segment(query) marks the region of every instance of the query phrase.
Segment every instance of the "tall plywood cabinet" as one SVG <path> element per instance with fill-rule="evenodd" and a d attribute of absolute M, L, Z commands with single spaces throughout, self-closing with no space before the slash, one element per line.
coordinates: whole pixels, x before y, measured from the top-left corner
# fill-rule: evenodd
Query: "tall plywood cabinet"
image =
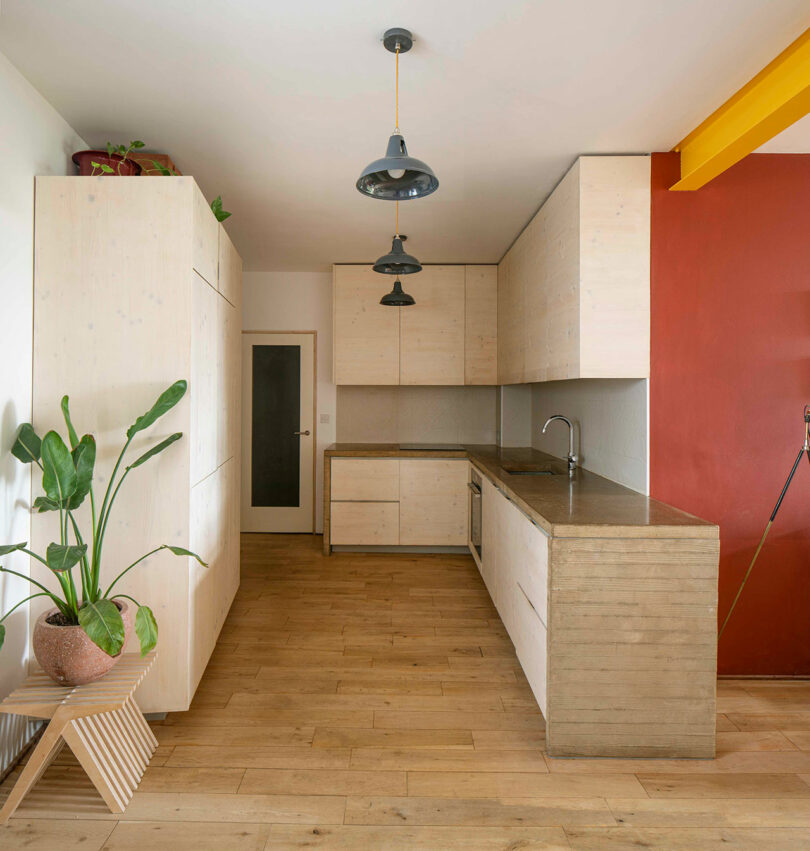
<path fill-rule="evenodd" d="M 507 384 L 582 378 L 641 378 L 649 376 L 650 157 L 644 156 L 596 156 L 579 158 L 503 258 L 498 268 L 498 383 Z"/>
<path fill-rule="evenodd" d="M 99 443 L 95 488 L 102 493 L 128 426 L 171 382 L 184 377 L 190 384 L 185 398 L 132 446 L 133 454 L 176 431 L 183 432 L 183 439 L 130 474 L 118 498 L 106 537 L 102 575 L 107 582 L 134 560 L 160 543 L 179 545 L 199 552 L 210 565 L 205 569 L 188 559 L 157 553 L 121 581 L 120 590 L 153 608 L 159 625 L 158 662 L 138 693 L 143 710 L 157 712 L 187 709 L 239 584 L 241 260 L 222 226 L 215 219 L 194 180 L 186 176 L 144 181 L 136 178 L 43 177 L 36 180 L 33 423 L 41 434 L 52 428 L 64 431 L 58 401 L 68 393 L 77 431 L 94 433 Z M 34 515 L 32 530 L 34 549 L 44 550 L 55 534 L 51 515 Z M 134 635 L 129 650 L 138 649 Z"/>

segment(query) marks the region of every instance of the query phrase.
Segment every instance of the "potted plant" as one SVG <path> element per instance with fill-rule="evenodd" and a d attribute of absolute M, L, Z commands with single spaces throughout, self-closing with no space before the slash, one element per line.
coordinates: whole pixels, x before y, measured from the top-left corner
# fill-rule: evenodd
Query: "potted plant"
<path fill-rule="evenodd" d="M 20 462 L 36 464 L 42 471 L 43 496 L 36 497 L 33 508 L 40 512 L 58 512 L 60 541 L 49 544 L 44 556 L 27 549 L 27 542 L 0 546 L 0 556 L 19 550 L 45 565 L 60 587 L 53 591 L 34 579 L 1 566 L 0 571 L 27 579 L 37 590 L 0 617 L 0 648 L 5 638 L 5 619 L 17 608 L 34 597 L 48 597 L 55 606 L 38 617 L 33 634 L 33 651 L 41 667 L 60 685 L 78 685 L 99 679 L 117 663 L 133 627 L 133 610 L 130 603 L 135 605 L 134 626 L 143 656 L 157 644 L 157 623 L 151 609 L 125 594 L 112 594 L 121 578 L 149 556 L 166 549 L 178 556 L 189 556 L 207 566 L 198 555 L 184 548 L 162 543 L 119 572 L 106 588 L 101 582 L 102 552 L 110 515 L 121 486 L 131 472 L 181 439 L 182 433 L 173 433 L 124 466 L 124 458 L 134 437 L 174 407 L 187 391 L 187 381 L 177 381 L 161 394 L 151 408 L 128 427 L 125 440 L 99 507 L 92 486 L 96 454 L 95 438 L 87 433 L 79 439 L 71 420 L 67 395 L 61 401 L 70 449 L 56 431 L 49 431 L 41 440 L 30 424 L 23 424 L 11 451 Z M 74 513 L 90 497 L 90 534 L 84 537 Z M 80 589 L 73 577 L 78 568 Z"/>
<path fill-rule="evenodd" d="M 80 176 L 114 175 L 123 176 L 136 176 L 141 174 L 143 168 L 129 157 L 132 150 L 143 148 L 146 144 L 141 140 L 130 141 L 129 146 L 122 145 L 113 145 L 107 141 L 106 151 L 94 150 L 87 150 L 74 153 L 72 157 L 73 162 L 77 164 Z"/>

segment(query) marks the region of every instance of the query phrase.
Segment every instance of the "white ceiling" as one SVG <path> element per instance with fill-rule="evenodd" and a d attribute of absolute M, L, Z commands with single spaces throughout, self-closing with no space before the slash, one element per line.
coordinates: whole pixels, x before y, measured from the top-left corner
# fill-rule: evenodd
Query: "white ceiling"
<path fill-rule="evenodd" d="M 0 12 L 0 48 L 91 145 L 141 138 L 154 150 L 169 152 L 184 173 L 194 175 L 209 199 L 220 193 L 233 216 L 226 225 L 250 270 L 314 270 L 336 262 L 367 262 L 388 251 L 394 227 L 394 204 L 362 197 L 353 186 L 364 164 L 382 155 L 393 124 L 393 58 L 378 41 L 386 27 L 404 26 L 415 32 L 415 48 L 401 59 L 400 121 L 411 154 L 430 163 L 442 183 L 434 196 L 401 204 L 401 230 L 409 235 L 408 249 L 424 262 L 496 262 L 578 154 L 666 151 L 810 25 L 808 0 L 392 0 L 105 0 L 3 0 Z M 768 150 L 810 151 L 810 123 L 802 122 L 768 145 Z"/>

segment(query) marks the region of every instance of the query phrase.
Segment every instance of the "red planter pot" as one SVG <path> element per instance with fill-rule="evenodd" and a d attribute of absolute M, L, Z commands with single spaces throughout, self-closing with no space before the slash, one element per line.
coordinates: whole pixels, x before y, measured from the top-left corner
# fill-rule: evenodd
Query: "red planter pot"
<path fill-rule="evenodd" d="M 136 176 L 141 174 L 142 168 L 138 163 L 131 159 L 126 159 L 116 154 L 109 154 L 105 151 L 87 150 L 74 153 L 72 159 L 78 168 L 80 176 L 92 176 L 94 171 L 91 161 L 110 166 L 113 170 L 112 174 L 107 173 L 102 176 Z M 95 169 L 96 176 L 103 174 L 99 169 Z"/>

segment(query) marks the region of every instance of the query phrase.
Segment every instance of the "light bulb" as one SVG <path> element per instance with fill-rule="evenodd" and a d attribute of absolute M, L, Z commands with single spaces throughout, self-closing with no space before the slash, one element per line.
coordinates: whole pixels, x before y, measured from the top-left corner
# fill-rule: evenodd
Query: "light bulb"
<path fill-rule="evenodd" d="M 399 179 L 403 177 L 405 173 L 405 169 L 389 169 L 388 172 L 389 177 L 393 179 Z"/>

